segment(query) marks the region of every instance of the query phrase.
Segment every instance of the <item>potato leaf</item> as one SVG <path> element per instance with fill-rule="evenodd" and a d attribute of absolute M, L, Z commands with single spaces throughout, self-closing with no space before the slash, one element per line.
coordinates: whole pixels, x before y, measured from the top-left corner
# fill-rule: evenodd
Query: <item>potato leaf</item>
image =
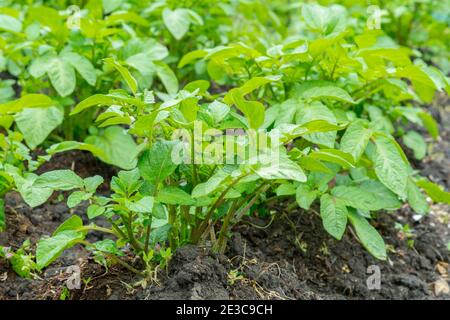
<path fill-rule="evenodd" d="M 61 254 L 65 250 L 71 247 L 84 239 L 84 233 L 78 232 L 71 230 L 66 230 L 60 232 L 53 236 L 49 238 L 45 238 L 40 240 L 37 245 L 36 252 L 36 257 L 37 269 L 41 270 L 57 259 Z"/>
<path fill-rule="evenodd" d="M 320 200 L 320 213 L 325 230 L 335 238 L 339 240 L 341 239 L 344 233 L 347 223 L 347 209 L 343 202 L 327 194 L 323 194 Z"/>
<path fill-rule="evenodd" d="M 376 258 L 384 261 L 387 259 L 386 246 L 383 239 L 374 227 L 363 217 L 351 209 L 348 213 L 348 217 L 356 232 L 356 234 L 364 247 Z"/>

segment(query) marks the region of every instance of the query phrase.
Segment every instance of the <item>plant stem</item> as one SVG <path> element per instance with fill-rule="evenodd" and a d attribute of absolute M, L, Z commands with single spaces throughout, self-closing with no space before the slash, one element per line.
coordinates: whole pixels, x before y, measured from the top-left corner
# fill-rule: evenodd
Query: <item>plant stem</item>
<path fill-rule="evenodd" d="M 150 238 L 151 229 L 152 219 L 152 215 L 150 215 L 149 222 L 149 223 L 146 230 L 146 234 L 144 247 L 144 251 L 146 255 L 148 254 L 148 250 Z"/>
<path fill-rule="evenodd" d="M 295 208 L 299 206 L 298 205 L 296 201 L 294 201 L 288 205 L 285 209 L 286 212 L 290 212 L 291 211 Z"/>
<path fill-rule="evenodd" d="M 172 250 L 173 252 L 176 248 L 176 236 L 177 232 L 176 219 L 176 209 L 174 205 L 170 205 L 168 206 L 169 212 L 169 223 L 172 227 L 172 229 L 170 233 L 169 244 L 170 242 L 170 247 Z"/>
<path fill-rule="evenodd" d="M 94 225 L 87 225 L 89 226 L 84 226 L 77 229 L 77 231 L 88 231 L 92 230 L 93 231 L 98 231 L 110 234 L 114 234 L 112 235 L 118 236 L 118 234 L 113 230 L 101 227 Z"/>
<path fill-rule="evenodd" d="M 116 230 L 116 231 L 123 239 L 127 239 L 127 235 L 118 227 L 112 219 L 109 219 L 109 221 L 111 224 L 114 230 Z"/>
<path fill-rule="evenodd" d="M 191 239 L 194 244 L 198 242 L 201 236 L 207 228 L 209 220 L 210 220 L 215 210 L 222 204 L 225 197 L 229 190 L 235 185 L 243 178 L 247 175 L 243 175 L 234 180 L 221 194 L 219 197 L 207 213 L 205 218 L 199 226 L 199 227 L 195 229 L 192 233 Z"/>
<path fill-rule="evenodd" d="M 125 223 L 126 229 L 127 229 L 128 237 L 130 243 L 133 247 L 134 249 L 137 253 L 141 251 L 142 249 L 142 245 L 139 244 L 135 238 L 133 234 L 132 227 L 133 214 L 131 211 L 129 214 L 127 223 Z"/>
<path fill-rule="evenodd" d="M 128 270 L 132 272 L 141 276 L 145 276 L 144 275 L 143 273 L 132 266 L 119 258 L 111 254 L 107 254 L 107 252 L 105 255 L 115 262 L 119 264 Z"/>
<path fill-rule="evenodd" d="M 221 253 L 223 253 L 224 244 L 228 230 L 228 227 L 232 217 L 235 212 L 236 208 L 240 208 L 238 206 L 238 202 L 236 199 L 231 206 L 224 219 L 223 224 L 220 230 L 218 239 L 216 244 L 213 249 L 213 251 Z"/>
<path fill-rule="evenodd" d="M 197 167 L 195 161 L 195 141 L 194 132 L 192 132 L 191 147 L 191 153 L 192 171 L 192 177 L 193 187 L 195 187 L 198 183 L 198 176 Z"/>
<path fill-rule="evenodd" d="M 261 189 L 256 192 L 254 196 L 246 206 L 239 211 L 238 211 L 236 215 L 237 221 L 241 220 L 242 216 L 251 208 L 258 198 L 260 194 L 266 191 L 270 186 L 271 185 L 266 185 L 262 184 L 264 185 Z"/>

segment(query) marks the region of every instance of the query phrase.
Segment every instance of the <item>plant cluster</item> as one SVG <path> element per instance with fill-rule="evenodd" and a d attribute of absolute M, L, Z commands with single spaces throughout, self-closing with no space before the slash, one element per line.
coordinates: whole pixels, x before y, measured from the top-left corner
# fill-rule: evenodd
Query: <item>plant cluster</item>
<path fill-rule="evenodd" d="M 381 236 L 370 222 L 381 211 L 396 211 L 406 202 L 418 216 L 428 213 L 429 205 L 424 192 L 434 201 L 450 203 L 450 194 L 412 168 L 398 140 L 420 160 L 426 156 L 429 146 L 422 133 L 426 130 L 430 141 L 439 137 L 438 125 L 423 105 L 432 101 L 437 92 L 450 92 L 448 73 L 448 26 L 443 21 L 441 7 L 426 1 L 398 1 L 380 8 L 389 12 L 381 21 L 382 30 L 367 27 L 368 13 L 363 6 L 330 4 L 324 5 L 279 0 L 275 1 L 149 1 L 117 0 L 116 1 L 0 1 L 0 67 L 9 80 L 2 80 L 0 96 L 0 198 L 13 189 L 32 207 L 43 205 L 55 191 L 63 191 L 69 209 L 88 201 L 87 215 L 91 222 L 85 225 L 79 216 L 73 215 L 48 237 L 42 238 L 33 251 L 28 243 L 16 251 L 3 247 L 0 256 L 9 260 L 20 275 L 29 276 L 31 271 L 46 268 L 65 250 L 76 244 L 83 244 L 102 265 L 117 263 L 134 272 L 148 276 L 156 266 L 165 267 L 174 251 L 181 245 L 207 243 L 215 253 L 225 251 L 231 228 L 249 214 L 278 216 L 277 212 L 268 212 L 266 205 L 275 199 L 289 202 L 288 209 L 303 208 L 306 214 L 311 207 L 318 205 L 324 229 L 339 241 L 349 226 L 364 247 L 377 259 L 387 260 L 386 246 Z M 109 196 L 95 192 L 104 181 L 100 176 L 82 178 L 70 170 L 55 170 L 38 175 L 33 171 L 57 153 L 75 149 L 89 152 L 104 162 L 122 170 L 111 180 Z M 87 233 L 93 230 L 108 233 L 107 239 L 92 243 L 86 240 Z M 0 200 L 0 228 L 6 228 L 2 199 Z M 133 265 L 125 258 L 131 251 L 141 262 Z M 111 227 L 99 227 L 95 222 L 101 215 Z M 266 143 L 256 156 L 250 150 L 262 141 Z M 235 151 L 230 158 L 225 154 L 228 147 Z M 182 161 L 173 161 L 176 154 L 181 154 Z"/>

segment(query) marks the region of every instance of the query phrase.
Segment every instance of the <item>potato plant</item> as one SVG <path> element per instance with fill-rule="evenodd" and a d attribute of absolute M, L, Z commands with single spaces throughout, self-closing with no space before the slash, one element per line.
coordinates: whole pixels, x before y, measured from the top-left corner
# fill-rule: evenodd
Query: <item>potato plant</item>
<path fill-rule="evenodd" d="M 417 215 L 425 215 L 430 207 L 426 195 L 436 202 L 450 203 L 450 194 L 441 187 L 421 176 L 412 168 L 400 142 L 420 160 L 426 156 L 428 147 L 422 133 L 413 128 L 423 127 L 433 140 L 439 137 L 438 125 L 424 106 L 432 101 L 437 92 L 450 92 L 450 79 L 418 50 L 438 42 L 440 47 L 449 46 L 430 30 L 428 42 L 416 39 L 412 30 L 419 27 L 416 17 L 403 17 L 392 5 L 387 7 L 391 20 L 379 22 L 385 30 L 367 27 L 367 13 L 333 3 L 325 6 L 284 1 L 125 1 L 50 1 L 34 3 L 15 1 L 0 9 L 0 30 L 1 68 L 16 81 L 2 81 L 0 112 L 0 197 L 15 189 L 30 207 L 42 206 L 55 191 L 63 192 L 69 209 L 88 201 L 86 214 L 91 223 L 85 224 L 79 216 L 73 215 L 56 229 L 51 236 L 42 238 L 32 251 L 28 242 L 14 253 L 3 248 L 0 257 L 9 259 L 19 275 L 30 276 L 30 270 L 42 270 L 56 260 L 63 251 L 77 244 L 83 245 L 102 265 L 119 264 L 138 275 L 149 276 L 157 265 L 166 266 L 174 250 L 186 244 L 206 245 L 213 252 L 224 253 L 233 226 L 249 215 L 257 215 L 273 199 L 287 206 L 281 210 L 300 210 L 305 214 L 318 206 L 324 229 L 339 241 L 349 227 L 368 252 L 381 261 L 387 259 L 386 244 L 371 222 L 379 213 L 394 212 L 406 203 Z M 38 175 L 33 171 L 56 154 L 70 150 L 82 150 L 121 170 L 110 180 L 108 196 L 95 191 L 105 180 L 97 175 L 83 179 L 71 170 L 54 170 Z M 417 12 L 433 22 L 432 8 L 417 2 Z M 91 230 L 110 235 L 104 240 L 90 243 L 86 237 Z M 5 216 L 1 199 L 0 228 L 5 229 Z M 11 86 L 16 82 L 21 89 L 16 98 Z M 102 227 L 95 223 L 101 217 L 110 227 Z M 129 252 L 140 259 L 138 263 L 130 263 Z"/>

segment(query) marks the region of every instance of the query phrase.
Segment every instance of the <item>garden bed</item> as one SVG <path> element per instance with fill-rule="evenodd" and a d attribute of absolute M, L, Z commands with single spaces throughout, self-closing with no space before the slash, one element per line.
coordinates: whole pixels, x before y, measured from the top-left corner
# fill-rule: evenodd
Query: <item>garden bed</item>
<path fill-rule="evenodd" d="M 251 217 L 235 228 L 226 255 L 211 255 L 207 247 L 184 246 L 175 253 L 167 270 L 159 270 L 153 279 L 143 283 L 139 277 L 128 271 L 117 266 L 107 270 L 94 262 L 82 246 L 76 246 L 68 251 L 34 280 L 19 278 L 9 267 L 5 261 L 0 261 L 0 299 L 59 299 L 63 297 L 74 299 L 450 299 L 448 291 L 450 252 L 447 246 L 450 240 L 449 229 L 450 210 L 447 205 L 433 205 L 430 214 L 416 222 L 408 206 L 390 214 L 380 213 L 375 225 L 384 238 L 389 248 L 387 263 L 375 259 L 356 242 L 351 232 L 347 231 L 341 242 L 334 240 L 324 230 L 321 221 L 314 210 L 307 212 L 300 210 L 286 211 L 284 203 L 278 203 L 271 208 L 282 218 L 272 221 Z M 30 209 L 17 193 L 9 193 L 6 197 L 7 231 L 0 234 L 0 245 L 18 248 L 28 237 L 34 244 L 42 235 L 50 235 L 60 223 L 73 214 L 77 214 L 87 221 L 85 204 L 69 210 L 55 193 L 49 202 L 35 209 Z M 450 112 L 445 100 L 435 103 L 441 105 L 431 110 L 440 123 L 441 137 L 434 145 L 431 153 L 423 162 L 415 164 L 424 176 L 450 189 Z M 107 183 L 115 171 L 89 154 L 77 151 L 60 154 L 40 169 L 41 173 L 48 170 L 70 168 L 83 177 L 98 174 L 102 175 Z M 68 267 L 74 265 L 81 267 L 82 284 L 80 289 L 67 291 Z M 379 265 L 381 273 L 381 289 L 369 290 L 366 283 L 368 277 L 367 268 L 372 265 Z M 395 227 L 396 222 L 408 225 L 414 230 L 411 239 Z M 102 240 L 103 234 L 93 232 L 89 234 L 88 240 Z M 410 239 L 415 240 L 413 246 L 407 245 Z M 100 192 L 106 192 L 106 188 L 100 188 Z"/>

